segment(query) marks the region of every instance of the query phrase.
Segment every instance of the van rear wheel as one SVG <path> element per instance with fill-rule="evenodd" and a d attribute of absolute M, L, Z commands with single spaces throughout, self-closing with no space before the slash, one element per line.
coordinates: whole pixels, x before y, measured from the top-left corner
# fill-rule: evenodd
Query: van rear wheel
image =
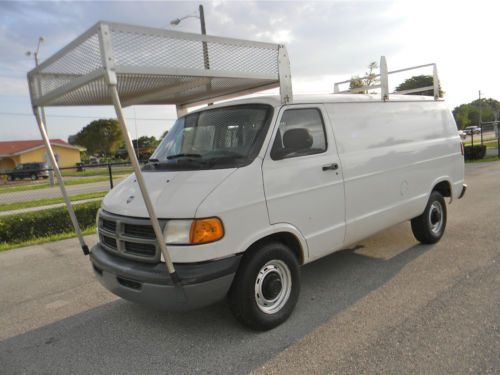
<path fill-rule="evenodd" d="M 411 220 L 411 225 L 414 236 L 420 242 L 426 244 L 433 244 L 439 241 L 443 235 L 445 230 L 447 218 L 447 213 L 445 201 L 442 195 L 437 191 L 433 191 L 430 196 L 429 200 L 423 214 Z"/>
<path fill-rule="evenodd" d="M 284 244 L 277 242 L 272 242 L 263 245 L 259 248 L 246 254 L 243 258 L 228 295 L 230 308 L 237 319 L 243 324 L 250 328 L 263 331 L 271 329 L 283 323 L 291 314 L 297 302 L 300 290 L 300 274 L 298 260 L 291 250 Z"/>

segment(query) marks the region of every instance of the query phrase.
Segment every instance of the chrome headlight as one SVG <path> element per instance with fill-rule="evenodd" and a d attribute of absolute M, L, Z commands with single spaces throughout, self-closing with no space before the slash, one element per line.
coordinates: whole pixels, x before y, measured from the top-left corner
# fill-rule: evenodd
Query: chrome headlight
<path fill-rule="evenodd" d="M 185 245 L 190 244 L 190 232 L 191 228 L 192 220 L 169 220 L 166 225 L 163 233 L 166 244 L 174 244 Z"/>

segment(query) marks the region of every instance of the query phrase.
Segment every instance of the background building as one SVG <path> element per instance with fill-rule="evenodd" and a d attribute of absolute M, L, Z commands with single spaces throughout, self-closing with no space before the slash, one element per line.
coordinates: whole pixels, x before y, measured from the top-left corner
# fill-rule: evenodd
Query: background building
<path fill-rule="evenodd" d="M 42 140 L 24 140 L 22 141 L 12 141 L 0 142 L 0 170 L 9 170 L 14 168 L 21 163 L 46 162 L 47 158 L 45 147 Z M 70 167 L 81 161 L 80 156 L 81 148 L 73 146 L 60 139 L 55 139 L 50 141 L 57 159 L 60 167 Z"/>

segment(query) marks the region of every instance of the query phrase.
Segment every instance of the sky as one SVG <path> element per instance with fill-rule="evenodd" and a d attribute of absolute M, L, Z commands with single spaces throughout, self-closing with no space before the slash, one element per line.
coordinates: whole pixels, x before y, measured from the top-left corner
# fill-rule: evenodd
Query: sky
<path fill-rule="evenodd" d="M 126 1 L 0 1 L 0 141 L 31 139 L 41 139 L 31 109 L 26 77 L 26 73 L 34 67 L 34 56 L 27 56 L 26 52 L 35 50 L 39 37 L 43 35 L 44 41 L 40 47 L 39 57 L 42 62 L 101 19 L 111 21 L 198 33 L 200 29 L 199 19 L 187 18 L 176 27 L 169 25 L 172 19 L 196 13 L 200 3 L 204 5 L 208 34 L 286 44 L 290 58 L 294 93 L 332 93 L 334 82 L 348 79 L 353 75 L 364 75 L 369 63 L 386 55 L 389 71 L 433 62 L 437 63 L 440 81 L 450 108 L 476 99 L 480 89 L 483 96 L 500 100 L 498 69 L 500 65 L 500 46 L 498 42 L 500 1 L 389 0 L 385 1 L 218 1 L 189 2 L 157 1 L 152 2 Z M 49 134 L 51 138 L 65 139 L 96 119 L 116 117 L 112 107 L 51 107 L 46 109 Z M 172 125 L 176 117 L 175 107 L 164 106 L 133 106 L 125 109 L 128 127 L 133 138 L 145 135 L 159 136 Z M 403 74 L 390 78 L 390 88 L 394 87 L 409 76 Z M 432 74 L 431 68 L 419 70 L 414 74 Z"/>

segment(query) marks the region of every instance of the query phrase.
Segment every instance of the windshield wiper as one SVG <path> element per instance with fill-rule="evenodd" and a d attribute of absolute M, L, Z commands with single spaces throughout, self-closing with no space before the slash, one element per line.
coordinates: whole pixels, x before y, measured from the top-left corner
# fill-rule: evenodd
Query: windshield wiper
<path fill-rule="evenodd" d="M 229 164 L 233 163 L 237 166 L 246 160 L 246 157 L 242 155 L 237 156 L 233 155 L 229 156 L 223 156 L 210 158 L 206 160 L 209 166 L 212 167 L 219 164 Z"/>
<path fill-rule="evenodd" d="M 201 158 L 202 156 L 203 155 L 192 153 L 182 153 L 178 154 L 167 156 L 167 159 L 170 160 L 171 160 L 184 157 L 191 158 Z"/>

